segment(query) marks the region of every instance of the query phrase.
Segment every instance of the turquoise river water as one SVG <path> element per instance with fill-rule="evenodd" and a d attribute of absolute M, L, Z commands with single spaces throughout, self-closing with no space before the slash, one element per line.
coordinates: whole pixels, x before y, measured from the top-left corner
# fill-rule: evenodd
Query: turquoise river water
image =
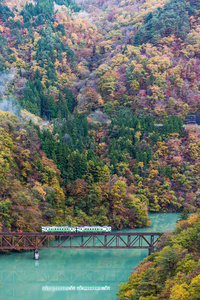
<path fill-rule="evenodd" d="M 96 300 L 107 300 L 116 299 L 116 293 L 119 288 L 119 283 L 127 281 L 134 267 L 144 258 L 148 255 L 148 250 L 138 250 L 124 249 L 114 250 L 99 249 L 101 250 L 81 249 L 48 249 L 39 251 L 40 257 L 39 261 L 33 260 L 33 252 L 22 253 L 0 254 L 0 300 Z M 152 224 L 150 227 L 123 231 L 146 232 L 159 232 L 172 231 L 180 214 L 172 213 L 165 214 L 159 213 L 157 214 L 148 214 Z"/>

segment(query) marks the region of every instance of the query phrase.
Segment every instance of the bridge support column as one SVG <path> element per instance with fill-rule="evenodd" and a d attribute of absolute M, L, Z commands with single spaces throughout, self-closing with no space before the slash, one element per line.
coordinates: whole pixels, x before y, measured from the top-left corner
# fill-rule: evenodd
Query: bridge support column
<path fill-rule="evenodd" d="M 148 248 L 148 255 L 152 255 L 150 254 L 153 253 L 154 249 L 155 248 L 152 247 Z"/>
<path fill-rule="evenodd" d="M 37 249 L 35 249 L 34 252 L 34 258 L 35 260 L 39 260 L 39 253 Z"/>

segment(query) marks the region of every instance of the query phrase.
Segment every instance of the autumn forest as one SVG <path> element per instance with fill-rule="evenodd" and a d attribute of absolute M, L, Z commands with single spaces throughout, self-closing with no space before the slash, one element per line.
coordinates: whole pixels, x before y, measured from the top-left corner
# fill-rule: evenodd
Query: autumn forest
<path fill-rule="evenodd" d="M 196 0 L 108 0 L 26 0 L 0 0 L 0 204 L 0 231 L 41 231 L 41 226 L 54 225 L 60 226 L 105 225 L 118 229 L 150 226 L 147 212 L 175 212 L 196 213 L 200 206 L 200 2 Z M 191 216 L 191 221 L 182 221 L 173 236 L 167 237 L 160 249 L 165 252 L 150 256 L 139 268 L 126 285 L 122 286 L 118 295 L 120 300 L 129 299 L 199 299 L 193 287 L 200 279 L 192 279 L 196 273 L 200 241 L 197 233 L 199 214 Z M 177 270 L 162 273 L 163 257 L 172 255 L 181 273 L 194 274 L 183 280 Z M 192 229 L 198 242 L 192 250 L 187 248 L 189 244 L 181 240 L 181 231 L 185 231 L 188 239 L 193 241 L 190 235 Z M 185 283 L 190 298 L 177 298 L 175 291 L 178 284 L 177 289 L 185 289 Z M 141 294 L 139 285 L 152 285 L 149 294 Z M 153 270 L 155 284 L 147 283 L 149 268 Z M 170 296 L 169 291 L 173 285 L 174 295 Z M 178 263 L 181 256 L 185 263 Z M 186 263 L 192 260 L 192 268 Z M 174 286 L 174 277 L 178 278 Z"/>

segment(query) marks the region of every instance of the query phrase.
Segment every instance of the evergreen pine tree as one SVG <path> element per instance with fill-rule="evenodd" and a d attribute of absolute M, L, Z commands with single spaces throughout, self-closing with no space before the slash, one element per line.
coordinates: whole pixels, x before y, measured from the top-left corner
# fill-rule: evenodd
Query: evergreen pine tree
<path fill-rule="evenodd" d="M 81 157 L 81 162 L 79 167 L 80 171 L 80 177 L 81 175 L 80 179 L 81 178 L 85 175 L 87 168 L 87 159 L 85 154 L 82 154 Z"/>
<path fill-rule="evenodd" d="M 43 134 L 42 143 L 42 149 L 46 154 L 48 158 L 53 159 L 53 153 L 55 148 L 55 144 L 52 133 L 49 130 L 45 130 Z"/>
<path fill-rule="evenodd" d="M 89 149 L 87 155 L 87 161 L 92 160 L 95 156 L 95 154 L 93 150 L 91 149 Z"/>
<path fill-rule="evenodd" d="M 179 217 L 177 221 L 177 223 L 182 220 L 187 220 L 189 216 L 188 209 L 186 208 L 184 208 Z"/>
<path fill-rule="evenodd" d="M 171 165 L 170 165 L 166 167 L 164 175 L 166 175 L 164 176 L 168 178 L 171 179 L 172 173 L 171 169 Z"/>
<path fill-rule="evenodd" d="M 43 165 L 40 158 L 38 158 L 36 162 L 36 168 L 37 172 L 43 172 L 44 168 L 43 169 Z"/>
<path fill-rule="evenodd" d="M 59 98 L 58 107 L 58 111 L 60 111 L 62 118 L 66 118 L 67 119 L 69 112 L 66 100 L 64 99 L 61 91 L 59 91 Z"/>
<path fill-rule="evenodd" d="M 35 72 L 35 80 L 40 80 L 41 77 L 39 69 L 37 68 Z"/>
<path fill-rule="evenodd" d="M 88 122 L 86 117 L 84 114 L 82 121 L 83 135 L 85 137 L 89 136 L 88 135 Z"/>
<path fill-rule="evenodd" d="M 49 95 L 48 97 L 47 104 L 50 117 L 50 119 L 55 118 L 56 118 L 57 114 L 57 109 L 53 95 Z"/>
<path fill-rule="evenodd" d="M 74 167 L 73 162 L 71 158 L 71 155 L 69 155 L 67 161 L 67 173 L 66 178 L 67 176 L 67 181 L 70 182 L 74 180 Z"/>
<path fill-rule="evenodd" d="M 151 150 L 149 147 L 146 151 L 147 155 L 147 162 L 148 164 L 151 159 L 152 161 L 152 157 Z"/>
<path fill-rule="evenodd" d="M 66 87 L 65 87 L 63 92 L 64 92 L 66 102 L 67 100 L 67 105 L 70 113 L 73 113 L 73 111 L 75 107 L 75 101 L 72 91 L 70 90 Z"/>
<path fill-rule="evenodd" d="M 80 168 L 81 162 L 81 156 L 79 152 L 80 151 L 76 151 L 76 154 L 74 160 L 74 180 L 78 179 L 76 178 L 81 178 L 82 176 Z"/>

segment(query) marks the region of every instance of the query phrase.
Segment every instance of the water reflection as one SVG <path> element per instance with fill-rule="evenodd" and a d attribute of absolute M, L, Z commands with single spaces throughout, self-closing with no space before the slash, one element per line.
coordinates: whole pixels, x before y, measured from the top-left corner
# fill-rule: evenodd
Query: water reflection
<path fill-rule="evenodd" d="M 108 286 L 99 287 L 95 286 L 69 286 L 43 286 L 42 289 L 43 292 L 48 291 L 48 292 L 63 291 L 70 291 L 68 290 L 77 291 L 75 290 L 80 291 L 109 291 L 110 289 L 110 287 Z"/>
<path fill-rule="evenodd" d="M 72 249 L 68 250 L 64 249 L 48 249 L 44 250 L 40 250 L 40 261 L 33 261 L 33 253 L 17 253 L 9 255 L 0 255 L 0 280 L 1 284 L 0 291 L 0 300 L 12 300 L 16 299 L 25 300 L 57 299 L 61 300 L 68 299 L 73 300 L 84 299 L 107 300 L 114 299 L 119 283 L 127 281 L 134 266 L 147 255 L 148 250 L 94 250 Z"/>
<path fill-rule="evenodd" d="M 61 270 L 45 269 L 26 271 L 25 269 L 24 271 L 10 270 L 0 271 L 1 284 L 2 286 L 15 284 L 16 282 L 23 285 L 31 283 L 43 283 L 46 285 L 55 285 L 58 283 L 64 283 L 68 286 L 76 285 L 77 286 L 82 285 L 86 286 L 101 285 L 106 286 L 113 283 L 118 283 L 121 279 L 121 281 L 126 280 L 126 276 L 130 273 L 130 268 L 111 268 L 113 269 L 102 267 L 95 269 L 89 269 L 85 270 L 77 268 L 73 270 Z"/>

